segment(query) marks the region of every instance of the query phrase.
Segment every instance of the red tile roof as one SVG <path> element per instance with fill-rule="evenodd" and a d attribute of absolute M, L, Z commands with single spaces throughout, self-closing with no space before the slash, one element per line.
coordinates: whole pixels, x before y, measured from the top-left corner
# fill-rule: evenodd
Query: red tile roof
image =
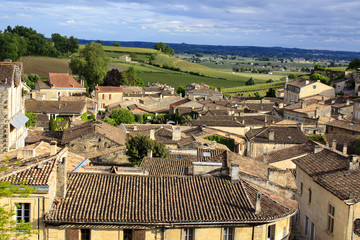
<path fill-rule="evenodd" d="M 118 224 L 129 223 L 145 225 L 162 224 L 168 225 L 173 224 L 184 225 L 199 222 L 203 224 L 222 224 L 226 223 L 241 224 L 248 222 L 266 222 L 288 216 L 296 211 L 298 204 L 287 205 L 276 202 L 270 195 L 262 194 L 261 203 L 261 213 L 256 215 L 254 210 L 256 194 L 258 190 L 243 181 L 232 183 L 225 179 L 205 177 L 155 176 L 145 176 L 85 173 L 69 173 L 68 178 L 68 184 L 67 193 L 65 199 L 59 199 L 59 203 L 55 205 L 53 210 L 44 219 L 48 224 L 85 223 L 93 223 L 102 224 L 107 223 Z"/>
<path fill-rule="evenodd" d="M 85 89 L 86 88 L 79 83 L 73 78 L 68 74 L 64 73 L 49 73 L 49 82 L 53 89 L 54 88 L 81 88 Z"/>

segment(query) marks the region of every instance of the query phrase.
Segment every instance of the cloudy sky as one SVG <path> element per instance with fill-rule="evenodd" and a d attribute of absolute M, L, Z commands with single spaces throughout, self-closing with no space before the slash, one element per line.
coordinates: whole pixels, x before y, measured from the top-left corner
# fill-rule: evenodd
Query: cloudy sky
<path fill-rule="evenodd" d="M 164 0 L 71 0 L 0 0 L 0 29 L 4 30 L 8 26 L 22 25 L 33 28 L 47 37 L 56 32 L 62 35 L 73 36 L 83 39 L 130 41 L 143 41 L 177 43 L 248 46 L 273 46 L 354 51 L 360 51 L 360 0 L 304 0 L 300 1 L 288 0 Z"/>

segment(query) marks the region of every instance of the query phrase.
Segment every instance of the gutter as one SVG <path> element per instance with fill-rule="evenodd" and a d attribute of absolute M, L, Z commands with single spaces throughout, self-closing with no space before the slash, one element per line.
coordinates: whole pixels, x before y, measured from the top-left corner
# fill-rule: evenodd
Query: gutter
<path fill-rule="evenodd" d="M 263 221 L 234 221 L 212 222 L 190 222 L 168 223 L 151 223 L 123 222 L 94 222 L 72 221 L 63 221 L 59 222 L 58 220 L 44 220 L 45 223 L 54 223 L 67 224 L 96 224 L 117 225 L 138 225 L 163 226 L 173 227 L 179 225 L 214 225 L 235 224 L 242 224 L 263 223 L 270 223 L 282 220 L 291 217 L 296 214 L 297 214 L 298 210 L 297 208 L 296 211 L 287 216 L 271 220 Z"/>

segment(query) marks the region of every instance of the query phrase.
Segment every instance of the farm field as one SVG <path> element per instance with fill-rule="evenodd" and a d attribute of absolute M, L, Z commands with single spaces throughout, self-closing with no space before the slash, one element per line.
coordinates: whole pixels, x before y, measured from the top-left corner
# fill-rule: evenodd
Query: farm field
<path fill-rule="evenodd" d="M 48 77 L 48 73 L 50 72 L 55 73 L 67 73 L 71 74 L 71 71 L 69 67 L 69 59 L 64 59 L 47 57 L 37 56 L 27 56 L 21 58 L 23 59 L 19 60 L 23 62 L 24 70 L 24 74 L 29 74 L 33 73 L 38 75 L 43 78 Z"/>

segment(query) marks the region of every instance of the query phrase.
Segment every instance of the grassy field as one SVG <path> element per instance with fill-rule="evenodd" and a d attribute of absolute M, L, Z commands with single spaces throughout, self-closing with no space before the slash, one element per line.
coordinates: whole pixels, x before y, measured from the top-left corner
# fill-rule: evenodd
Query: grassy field
<path fill-rule="evenodd" d="M 26 74 L 30 74 L 32 73 L 37 74 L 41 77 L 48 77 L 48 72 L 55 73 L 67 73 L 71 74 L 71 71 L 69 67 L 69 60 L 67 59 L 63 59 L 47 57 L 34 56 L 28 56 L 26 57 L 22 57 L 21 61 L 23 62 L 24 69 L 24 73 Z"/>

